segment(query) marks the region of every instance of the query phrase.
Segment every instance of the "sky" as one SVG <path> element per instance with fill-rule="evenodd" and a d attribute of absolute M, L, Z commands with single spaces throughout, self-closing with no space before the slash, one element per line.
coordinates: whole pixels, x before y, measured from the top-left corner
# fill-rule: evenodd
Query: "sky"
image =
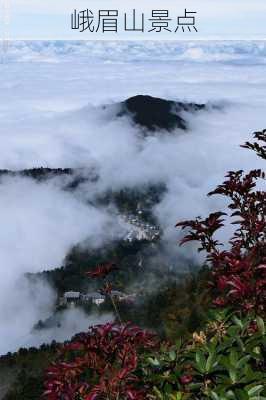
<path fill-rule="evenodd" d="M 1 24 L 0 28 L 2 37 L 8 36 L 12 39 L 72 39 L 77 40 L 84 39 L 89 40 L 102 39 L 156 39 L 168 39 L 173 40 L 194 39 L 266 39 L 266 0 L 200 0 L 181 0 L 177 2 L 172 0 L 156 0 L 152 2 L 148 0 L 96 0 L 62 0 L 58 1 L 50 0 L 0 0 L 1 8 L 0 18 Z M 100 9 L 112 9 L 119 10 L 119 15 L 124 18 L 124 12 L 128 13 L 134 9 L 141 14 L 142 12 L 148 20 L 151 16 L 152 10 L 159 9 L 168 9 L 175 22 L 178 16 L 184 15 L 184 10 L 196 12 L 196 23 L 198 31 L 173 33 L 166 32 L 151 32 L 147 33 L 123 32 L 121 19 L 121 31 L 117 33 L 92 33 L 87 30 L 83 33 L 71 29 L 71 14 L 75 8 L 80 11 L 86 9 L 92 10 L 95 17 Z M 7 28 L 2 18 L 7 8 L 9 9 L 9 23 Z"/>

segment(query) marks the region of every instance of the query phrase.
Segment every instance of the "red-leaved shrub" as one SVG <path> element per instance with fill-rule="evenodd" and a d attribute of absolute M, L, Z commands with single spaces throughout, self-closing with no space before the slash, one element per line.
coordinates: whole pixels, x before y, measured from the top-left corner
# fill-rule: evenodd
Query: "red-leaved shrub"
<path fill-rule="evenodd" d="M 230 171 L 227 175 L 226 180 L 208 195 L 224 195 L 230 200 L 229 208 L 231 212 L 232 224 L 236 224 L 237 228 L 229 243 L 229 250 L 220 250 L 221 243 L 216 240 L 214 235 L 223 225 L 225 214 L 220 212 L 212 213 L 205 219 L 197 218 L 193 220 L 179 222 L 176 226 L 190 230 L 181 242 L 181 244 L 194 240 L 199 241 L 201 245 L 199 251 L 205 250 L 208 254 L 207 259 L 210 264 L 213 276 L 212 284 L 217 295 L 214 304 L 220 306 L 229 305 L 244 311 L 252 310 L 259 314 L 265 314 L 266 310 L 266 246 L 265 242 L 266 234 L 266 192 L 262 190 L 257 190 L 257 180 L 265 181 L 265 173 L 261 170 L 254 170 L 246 174 L 241 170 L 236 172 Z M 255 151 L 261 158 L 266 159 L 266 130 L 254 133 L 255 138 L 262 143 L 246 143 L 243 147 Z"/>
<path fill-rule="evenodd" d="M 46 377 L 44 398 L 48 400 L 72 400 L 119 399 L 132 400 L 136 399 L 141 400 L 145 398 L 146 394 L 146 389 L 141 380 L 141 374 L 138 370 L 138 360 L 139 354 L 157 348 L 157 340 L 155 336 L 148 332 L 130 324 L 120 325 L 108 323 L 104 325 L 101 325 L 90 328 L 88 332 L 79 334 L 74 337 L 71 342 L 64 344 L 60 352 L 59 360 L 55 363 L 47 370 Z"/>

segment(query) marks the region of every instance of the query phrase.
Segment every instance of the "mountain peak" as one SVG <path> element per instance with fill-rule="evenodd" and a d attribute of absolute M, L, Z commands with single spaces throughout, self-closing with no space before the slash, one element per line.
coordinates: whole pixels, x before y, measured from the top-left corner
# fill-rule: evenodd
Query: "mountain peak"
<path fill-rule="evenodd" d="M 129 114 L 135 123 L 151 131 L 155 131 L 157 129 L 162 129 L 170 131 L 176 128 L 186 130 L 187 126 L 186 122 L 180 114 L 183 111 L 187 111 L 191 112 L 200 110 L 205 108 L 204 104 L 187 103 L 177 102 L 176 101 L 153 97 L 149 95 L 138 95 L 128 98 L 126 101 L 122 102 L 122 110 L 119 115 Z"/>

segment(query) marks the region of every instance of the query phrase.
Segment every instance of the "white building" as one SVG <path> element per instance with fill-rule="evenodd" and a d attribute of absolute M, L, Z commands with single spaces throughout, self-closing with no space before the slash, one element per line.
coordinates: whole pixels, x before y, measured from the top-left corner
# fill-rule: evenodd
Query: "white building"
<path fill-rule="evenodd" d="M 97 292 L 94 292 L 83 295 L 82 294 L 81 298 L 83 302 L 91 302 L 96 305 L 98 306 L 103 303 L 105 302 L 105 296 L 104 296 Z"/>
<path fill-rule="evenodd" d="M 80 299 L 81 295 L 81 293 L 80 292 L 70 291 L 69 292 L 65 292 L 64 295 L 64 299 L 67 301 L 76 301 Z"/>

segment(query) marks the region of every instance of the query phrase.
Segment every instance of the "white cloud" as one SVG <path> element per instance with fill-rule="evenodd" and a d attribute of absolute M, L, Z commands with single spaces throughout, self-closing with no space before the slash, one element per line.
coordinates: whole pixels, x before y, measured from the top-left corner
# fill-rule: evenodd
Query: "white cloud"
<path fill-rule="evenodd" d="M 175 242 L 172 248 L 176 248 L 177 233 L 173 227 L 178 219 L 189 218 L 223 206 L 220 199 L 207 200 L 205 194 L 222 180 L 224 173 L 229 169 L 261 167 L 261 162 L 252 153 L 239 148 L 253 131 L 265 128 L 266 79 L 265 74 L 265 43 L 238 43 L 181 43 L 147 43 L 146 47 L 136 43 L 111 43 L 92 45 L 25 43 L 16 44 L 10 51 L 11 63 L 0 65 L 1 78 L 0 85 L 5 101 L 0 103 L 0 139 L 1 143 L 0 168 L 20 169 L 43 165 L 53 167 L 76 167 L 96 165 L 102 179 L 93 185 L 85 185 L 82 191 L 74 195 L 61 190 L 61 181 L 38 184 L 27 178 L 5 179 L 0 186 L 0 321 L 0 352 L 13 348 L 22 336 L 24 345 L 33 343 L 28 338 L 33 323 L 42 316 L 48 316 L 54 299 L 50 288 L 45 285 L 30 288 L 21 280 L 24 272 L 41 270 L 60 266 L 71 245 L 88 238 L 90 243 L 98 243 L 121 231 L 116 217 L 104 210 L 85 205 L 85 200 L 104 190 L 136 186 L 140 184 L 162 181 L 167 183 L 168 191 L 156 211 L 171 247 L 171 239 Z M 138 129 L 130 124 L 127 118 L 118 119 L 109 111 L 98 110 L 97 106 L 122 100 L 135 94 L 147 94 L 173 99 L 197 102 L 216 102 L 224 108 L 185 116 L 190 126 L 189 132 L 177 131 L 170 136 L 164 132 L 154 137 L 140 138 Z"/>
<path fill-rule="evenodd" d="M 28 178 L 7 178 L 1 179 L 0 188 L 0 328 L 0 354 L 26 344 L 31 345 L 41 340 L 30 334 L 34 325 L 38 320 L 47 318 L 51 314 L 56 296 L 46 282 L 38 282 L 31 284 L 24 278 L 24 273 L 53 269 L 61 266 L 66 255 L 72 246 L 85 240 L 88 246 L 95 246 L 102 245 L 113 235 L 117 237 L 122 229 L 119 228 L 117 221 L 106 212 L 87 205 L 82 201 L 70 194 L 61 190 L 59 185 L 52 182 L 39 184 Z M 55 337 L 71 335 L 80 329 L 84 328 L 84 316 L 81 320 L 77 314 L 76 325 L 63 324 L 67 330 L 63 333 L 55 332 Z M 45 332 L 41 337 L 51 337 L 53 332 Z M 70 321 L 71 317 L 66 317 Z"/>

